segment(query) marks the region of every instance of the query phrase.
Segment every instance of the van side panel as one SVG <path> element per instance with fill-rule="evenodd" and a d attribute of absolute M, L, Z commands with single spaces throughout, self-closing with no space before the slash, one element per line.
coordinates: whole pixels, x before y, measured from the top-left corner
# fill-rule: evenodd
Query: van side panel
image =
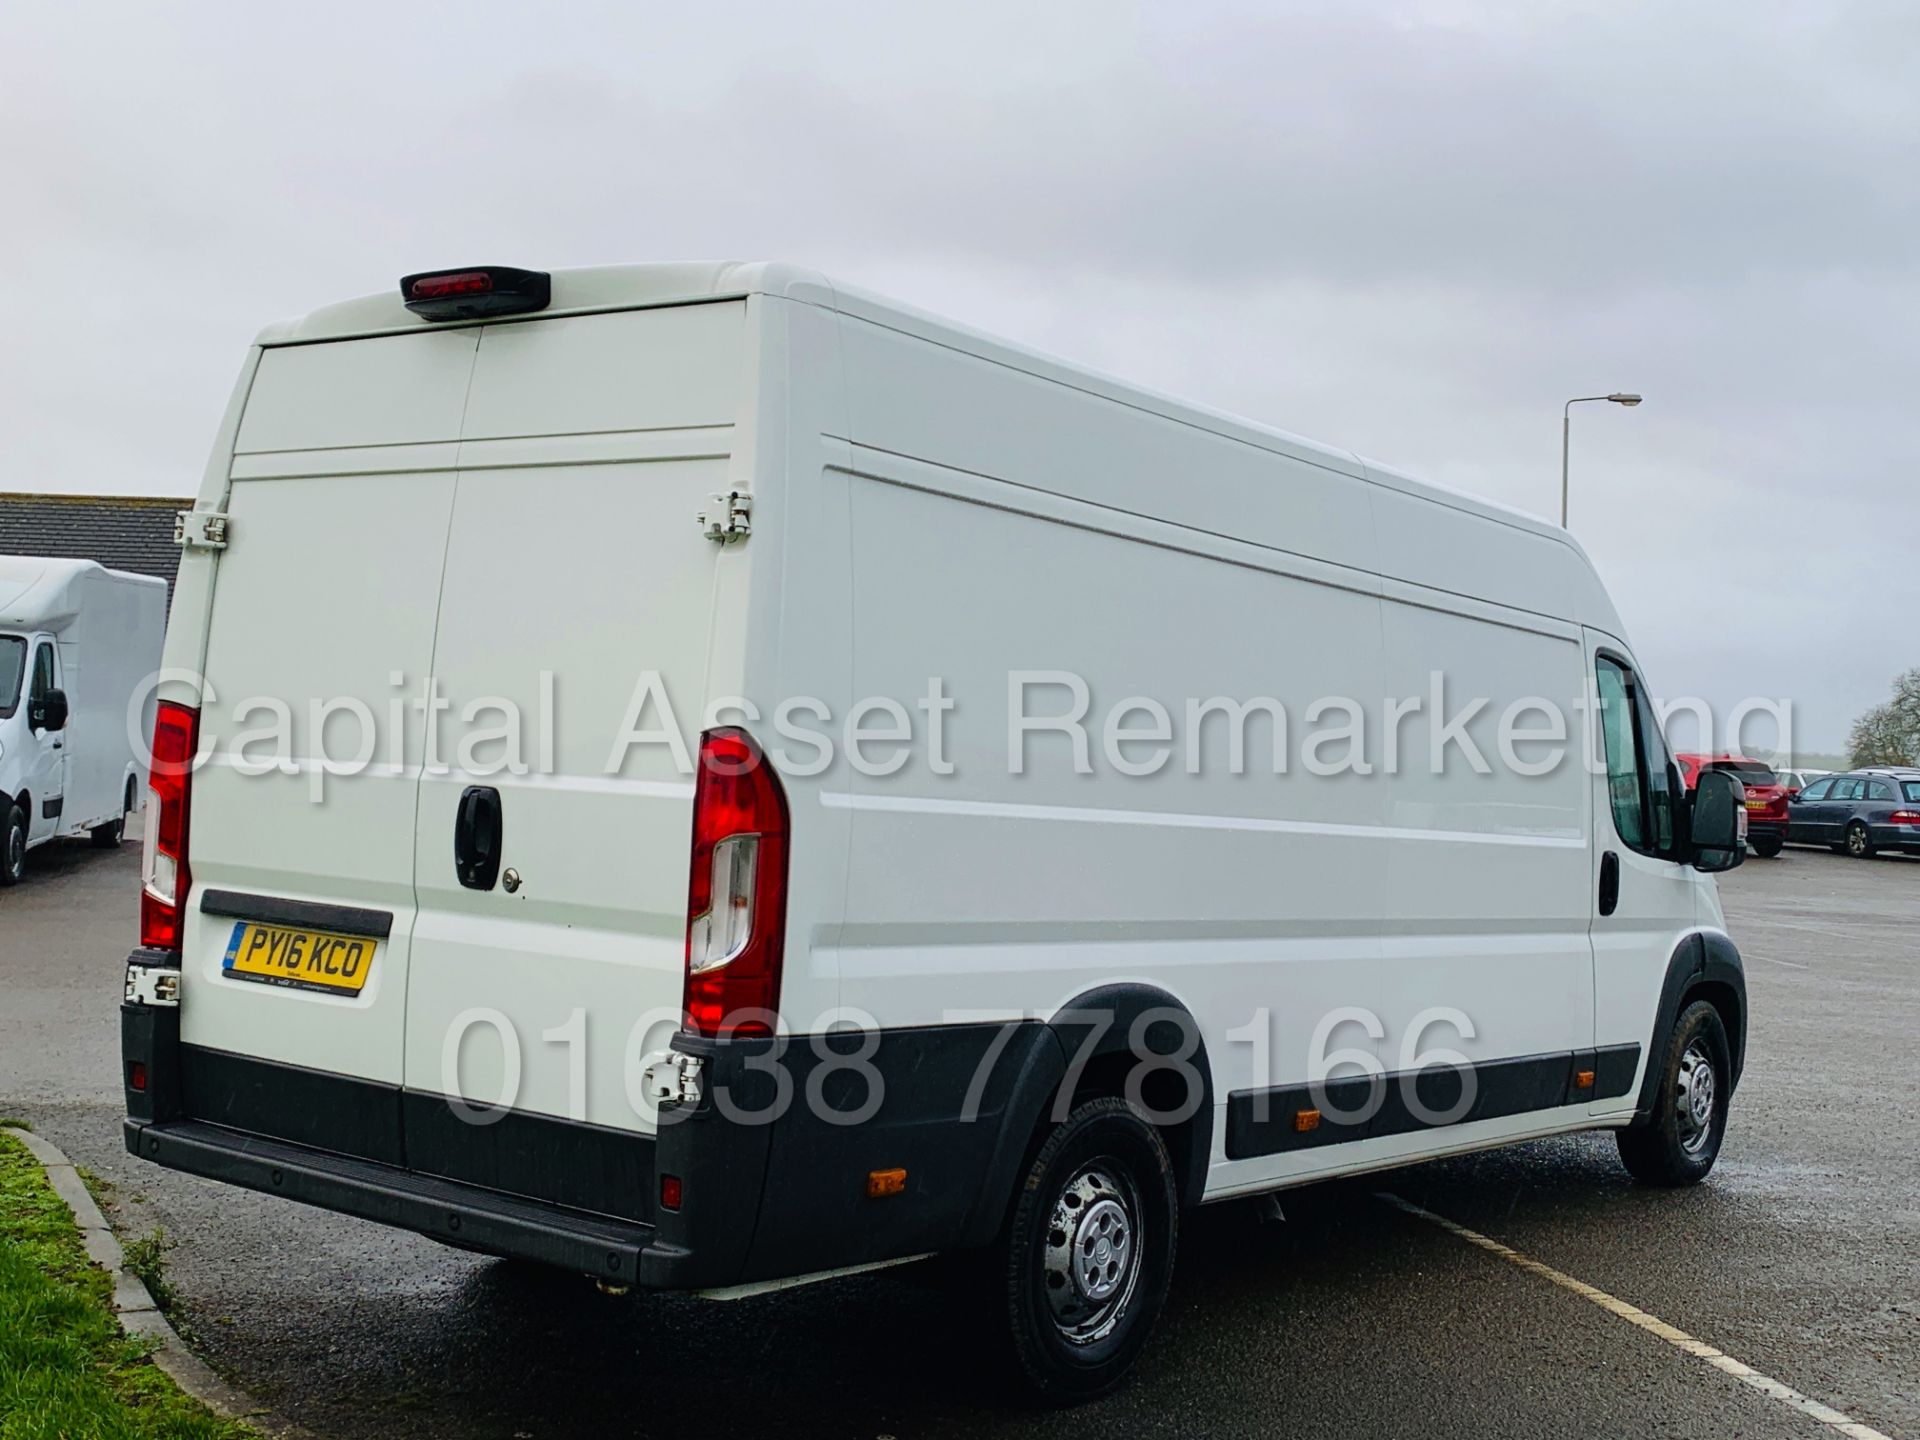
<path fill-rule="evenodd" d="M 1231 721 L 1217 712 L 1189 729 L 1185 699 L 1280 697 L 1299 726 L 1295 693 L 1370 694 L 1378 686 L 1378 599 L 1363 592 L 1231 565 L 868 478 L 854 483 L 856 693 L 913 700 L 937 676 L 957 703 L 946 724 L 951 776 L 930 774 L 923 753 L 891 777 L 852 775 L 850 792 L 825 798 L 854 810 L 843 996 L 891 1025 L 1050 1015 L 1084 991 L 1125 978 L 1153 978 L 1194 1009 L 1224 1077 L 1250 1062 L 1252 1043 L 1232 1048 L 1222 1038 L 1265 1005 L 1277 1011 L 1276 1063 L 1301 1069 L 1314 1015 L 1348 995 L 1377 957 L 1377 938 L 1367 932 L 1369 881 L 1385 859 L 1377 834 L 1379 791 L 1355 777 L 1274 776 L 1275 753 L 1298 742 L 1257 709 L 1244 723 L 1244 777 L 1230 773 Z M 1177 752 L 1154 776 L 1118 776 L 1102 751 L 1104 713 L 1132 696 L 1156 699 L 1176 718 Z M 1070 736 L 1036 733 L 1024 743 L 1025 774 L 1010 773 L 1008 671 L 1032 671 L 1027 713 L 1058 716 L 1075 708 L 1071 687 L 1038 677 L 1066 673 L 1084 677 L 1092 694 L 1086 776 Z M 1186 741 L 1199 734 L 1202 773 L 1187 774 Z M 1117 750 L 1128 764 L 1146 752 L 1122 743 Z"/>
<path fill-rule="evenodd" d="M 1254 444 L 875 324 L 850 319 L 844 323 L 853 439 L 862 445 L 912 457 L 1217 536 L 1248 540 L 1365 572 L 1376 568 L 1369 487 L 1356 460 L 1310 447 Z M 1296 448 L 1315 457 L 1310 461 L 1287 452 Z"/>
<path fill-rule="evenodd" d="M 1423 701 L 1399 726 L 1397 772 L 1388 778 L 1388 860 L 1382 904 L 1387 986 L 1400 1000 L 1402 1030 L 1389 1035 L 1389 1070 L 1412 1070 L 1421 1051 L 1454 1050 L 1479 1064 L 1514 1057 L 1561 1056 L 1593 1045 L 1592 951 L 1588 935 L 1591 828 L 1584 756 L 1581 650 L 1576 627 L 1390 581 L 1385 617 L 1387 694 Z M 1559 729 L 1535 704 L 1548 705 L 1573 728 L 1556 741 L 1517 741 L 1519 733 Z M 1557 748 L 1560 759 L 1535 776 L 1519 769 L 1545 767 Z"/>
<path fill-rule="evenodd" d="M 1593 1044 L 1592 953 L 1586 934 L 1592 832 L 1577 732 L 1567 737 L 1568 759 L 1542 780 L 1484 776 L 1453 755 L 1443 775 L 1427 776 L 1431 715 L 1401 728 L 1405 775 L 1305 774 L 1305 734 L 1337 724 L 1340 710 L 1307 708 L 1327 699 L 1356 701 L 1378 765 L 1383 698 L 1426 697 L 1433 669 L 1489 703 L 1470 729 L 1497 767 L 1500 714 L 1530 695 L 1570 708 L 1581 692 L 1576 613 L 1597 591 L 1577 552 L 1526 527 L 1353 478 L 1333 455 L 1310 460 L 1178 422 L 875 324 L 845 323 L 853 419 L 854 693 L 912 700 L 936 674 L 960 706 L 947 720 L 954 776 L 929 774 L 920 747 L 894 776 L 849 775 L 845 792 L 821 797 L 853 812 L 842 996 L 886 1024 L 955 1024 L 983 1016 L 1046 1015 L 1103 980 L 1151 978 L 1196 1014 L 1213 1068 L 1216 1193 L 1579 1124 L 1585 1107 L 1565 1103 L 1573 1058 Z M 1228 1151 L 1230 1096 L 1300 1085 L 1345 1049 L 1392 1073 L 1439 1046 L 1487 1066 L 1489 1091 L 1441 1138 L 1406 1117 L 1320 1137 L 1335 1146 Z M 1028 775 L 1009 776 L 1008 670 L 1071 672 L 1087 682 L 1092 778 L 1079 774 L 1066 736 L 1031 739 Z M 1252 719 L 1243 778 L 1232 775 L 1220 715 L 1199 726 L 1200 773 L 1189 774 L 1188 702 L 1274 697 L 1288 710 L 1287 776 L 1273 778 L 1269 722 Z M 1172 758 L 1150 776 L 1119 775 L 1102 752 L 1102 722 L 1117 703 L 1143 695 L 1170 712 Z M 1029 714 L 1073 709 L 1071 685 L 1035 691 Z M 1454 553 L 1429 563 L 1415 553 L 1422 526 L 1444 534 Z M 1125 726 L 1156 731 L 1150 713 L 1132 712 Z M 1437 1007 L 1459 1013 L 1462 1026 L 1431 1023 Z"/>
<path fill-rule="evenodd" d="M 1337 471 L 1159 419 L 1072 389 L 854 323 L 847 328 L 854 413 L 855 693 L 912 701 L 937 676 L 958 705 L 946 722 L 953 775 L 930 774 L 921 745 L 895 776 L 851 775 L 846 793 L 823 798 L 853 810 L 842 994 L 886 1024 L 954 1024 L 985 1017 L 1048 1016 L 1098 985 L 1140 978 L 1167 990 L 1200 1020 L 1219 1101 L 1265 1074 L 1305 1076 L 1317 1020 L 1341 1004 L 1393 1008 L 1379 985 L 1378 883 L 1385 867 L 1383 791 L 1360 776 L 1301 773 L 1306 698 L 1379 695 L 1381 622 L 1364 485 Z M 1021 776 L 1009 769 L 1009 671 L 1068 672 L 1086 680 L 1090 777 L 1079 773 L 1069 736 L 1032 736 Z M 1121 775 L 1104 752 L 1106 716 L 1130 697 L 1152 698 L 1168 710 L 1173 754 L 1153 775 Z M 1075 707 L 1070 683 L 1029 689 L 1027 713 L 1056 716 Z M 1191 725 L 1186 704 L 1216 698 L 1254 707 L 1244 719 L 1213 712 Z M 1288 537 L 1288 550 L 1228 538 L 1260 530 Z M 882 403 L 911 391 L 945 397 L 939 406 Z M 1258 703 L 1270 697 L 1287 711 L 1284 737 Z M 1229 753 L 1236 728 L 1245 742 L 1237 776 Z M 1134 712 L 1125 728 L 1152 728 L 1150 715 Z M 1148 752 L 1120 741 L 1126 765 Z"/>
<path fill-rule="evenodd" d="M 1365 474 L 1372 480 L 1380 573 L 1442 593 L 1498 604 L 1530 614 L 1620 629 L 1612 602 L 1592 566 L 1564 532 L 1544 533 L 1516 517 L 1510 522 L 1483 504 L 1472 508 L 1447 502 L 1422 482 L 1376 461 L 1364 460 Z"/>
<path fill-rule="evenodd" d="M 74 836 L 121 817 L 130 776 L 134 776 L 134 803 L 139 804 L 146 780 L 135 764 L 134 735 L 151 735 L 154 704 L 148 683 L 159 666 L 165 623 L 166 586 L 156 579 L 100 571 L 87 579 L 81 612 L 58 639 L 71 714 L 65 744 L 67 764 L 61 829 Z M 129 716 L 129 705 L 146 687 L 139 712 Z"/>

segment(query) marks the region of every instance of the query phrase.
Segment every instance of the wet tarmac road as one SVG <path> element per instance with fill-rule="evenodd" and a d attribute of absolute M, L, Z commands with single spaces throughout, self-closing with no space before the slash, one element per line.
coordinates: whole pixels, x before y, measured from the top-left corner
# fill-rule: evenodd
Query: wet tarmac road
<path fill-rule="evenodd" d="M 1062 1414 L 1020 1410 L 995 1389 L 973 1316 L 943 1293 L 888 1276 L 860 1277 L 725 1305 L 671 1297 L 609 1299 L 574 1278 L 481 1261 L 419 1238 L 140 1165 L 121 1150 L 116 1072 L 118 984 L 135 919 L 135 851 L 108 855 L 67 847 L 37 853 L 28 885 L 0 895 L 0 1113 L 25 1116 L 78 1161 L 112 1181 L 122 1231 L 163 1227 L 176 1242 L 171 1275 L 197 1343 L 218 1368 L 314 1432 L 345 1437 L 757 1434 L 771 1436 L 1153 1435 L 1812 1436 L 1837 1433 L 1560 1287 L 1374 1198 L 1385 1189 L 1622 1299 L 1887 1435 L 1920 1435 L 1920 861 L 1856 861 L 1800 849 L 1722 877 L 1730 925 L 1746 956 L 1754 1016 L 1748 1066 L 1718 1169 L 1702 1188 L 1659 1194 L 1629 1184 L 1605 1135 L 1567 1138 L 1286 1194 L 1284 1223 L 1245 1203 L 1206 1208 L 1185 1227 L 1172 1300 L 1134 1384 L 1100 1405 Z"/>

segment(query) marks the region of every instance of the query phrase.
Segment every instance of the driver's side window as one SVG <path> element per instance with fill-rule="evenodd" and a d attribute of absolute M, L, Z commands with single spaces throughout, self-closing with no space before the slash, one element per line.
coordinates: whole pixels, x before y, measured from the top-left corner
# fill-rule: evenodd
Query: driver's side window
<path fill-rule="evenodd" d="M 49 692 L 56 688 L 55 657 L 52 643 L 42 640 L 36 648 L 29 697 L 32 702 L 42 702 Z"/>
<path fill-rule="evenodd" d="M 1616 659 L 1603 655 L 1596 660 L 1596 679 L 1609 797 L 1616 831 L 1624 844 L 1645 854 L 1671 856 L 1676 844 L 1675 814 L 1678 805 L 1672 763 L 1650 702 L 1632 671 Z"/>

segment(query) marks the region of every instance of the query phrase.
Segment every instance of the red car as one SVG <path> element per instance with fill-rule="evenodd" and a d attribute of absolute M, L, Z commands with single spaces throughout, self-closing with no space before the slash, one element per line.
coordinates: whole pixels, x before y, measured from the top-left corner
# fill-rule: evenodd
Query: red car
<path fill-rule="evenodd" d="M 1785 842 L 1788 819 L 1789 793 L 1771 767 L 1762 762 L 1731 754 L 1707 755 L 1678 752 L 1674 757 L 1681 770 L 1683 784 L 1691 792 L 1701 771 L 1707 769 L 1726 771 L 1735 775 L 1745 786 L 1749 841 L 1757 856 L 1771 858 L 1779 854 Z"/>

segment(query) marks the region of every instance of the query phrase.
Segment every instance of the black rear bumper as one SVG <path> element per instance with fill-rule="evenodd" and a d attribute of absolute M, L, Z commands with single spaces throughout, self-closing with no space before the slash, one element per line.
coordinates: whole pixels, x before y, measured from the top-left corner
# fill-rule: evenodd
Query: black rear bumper
<path fill-rule="evenodd" d="M 174 1169 L 415 1231 L 457 1246 L 571 1268 L 612 1282 L 664 1289 L 705 1290 L 849 1267 L 983 1243 L 997 1232 L 1034 1119 L 1064 1073 L 1060 1047 L 1045 1024 L 973 1025 L 885 1031 L 869 1063 L 850 1064 L 859 1035 L 713 1040 L 683 1035 L 674 1044 L 704 1065 L 700 1101 L 666 1108 L 652 1136 L 513 1110 L 483 1126 L 458 1118 L 446 1098 L 181 1042 L 178 1008 L 129 1003 L 121 1009 L 126 1144 L 133 1155 Z M 903 1194 L 869 1197 L 867 1175 L 895 1167 L 909 1172 Z M 881 1100 L 858 1124 L 835 1118 L 864 1108 L 870 1079 L 881 1087 Z M 676 1180 L 677 1209 L 660 1204 L 661 1186 Z M 137 952 L 132 961 L 152 967 L 164 957 Z"/>
<path fill-rule="evenodd" d="M 395 1167 L 236 1132 L 194 1120 L 159 1123 L 128 1119 L 124 1125 L 126 1145 L 131 1154 L 170 1168 L 421 1233 L 458 1246 L 559 1266 L 623 1284 L 670 1288 L 686 1284 L 682 1276 L 691 1257 L 684 1251 L 657 1243 L 653 1225 L 581 1213 Z"/>

